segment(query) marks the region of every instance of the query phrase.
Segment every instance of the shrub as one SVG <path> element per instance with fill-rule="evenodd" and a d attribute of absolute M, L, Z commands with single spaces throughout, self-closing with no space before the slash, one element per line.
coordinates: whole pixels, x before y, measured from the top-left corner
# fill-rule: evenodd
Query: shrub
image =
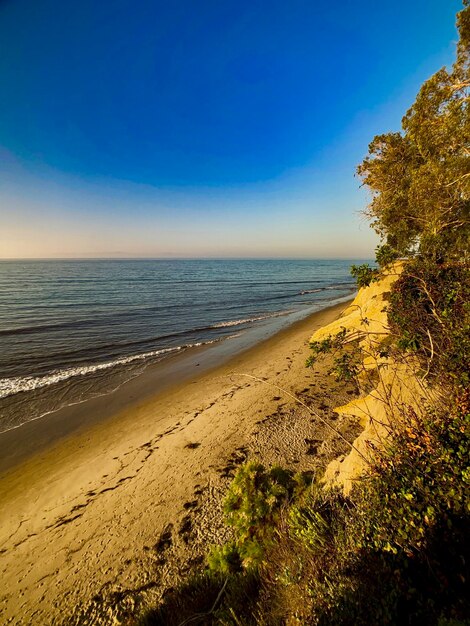
<path fill-rule="evenodd" d="M 376 261 L 381 268 L 385 268 L 391 264 L 399 258 L 399 254 L 393 247 L 388 244 L 382 244 L 384 245 L 377 246 L 375 251 L 376 257 Z"/>
<path fill-rule="evenodd" d="M 470 470 L 470 393 L 461 396 L 451 412 L 428 408 L 419 414 L 407 409 L 402 426 L 395 428 L 385 449 L 373 451 L 371 467 L 367 477 L 358 483 L 348 498 L 337 492 L 326 492 L 318 488 L 301 502 L 294 503 L 289 512 L 290 535 L 309 553 L 302 555 L 303 580 L 299 582 L 310 604 L 309 623 L 319 625 L 420 624 L 444 624 L 452 618 L 458 621 L 470 619 L 468 584 L 470 573 L 470 541 L 468 537 Z"/>
<path fill-rule="evenodd" d="M 405 350 L 413 350 L 421 360 L 423 368 L 454 384 L 464 386 L 468 386 L 470 378 L 470 267 L 463 263 L 436 264 L 424 258 L 420 257 L 407 265 L 402 276 L 394 283 L 389 297 L 388 318 L 392 333 L 397 339 L 399 347 Z"/>
<path fill-rule="evenodd" d="M 260 463 L 248 462 L 240 467 L 229 488 L 224 504 L 226 523 L 235 529 L 235 541 L 213 549 L 208 557 L 208 565 L 216 571 L 225 572 L 254 568 L 262 562 L 266 543 L 271 540 L 274 523 L 280 508 L 292 495 L 296 487 L 301 485 L 300 479 L 295 479 L 292 472 L 276 466 L 267 470 Z"/>
<path fill-rule="evenodd" d="M 372 282 L 377 280 L 379 273 L 377 269 L 372 268 L 367 264 L 363 264 L 359 265 L 352 265 L 350 271 L 351 275 L 355 278 L 358 286 L 360 288 L 369 286 Z"/>
<path fill-rule="evenodd" d="M 403 418 L 403 424 L 395 429 L 385 450 L 376 450 L 368 478 L 363 481 L 353 495 L 356 511 L 348 536 L 354 537 L 352 546 L 366 555 L 376 554 L 381 568 L 392 564 L 396 574 L 388 573 L 390 580 L 394 581 L 391 589 L 408 615 L 413 615 L 413 623 L 433 623 L 440 614 L 454 613 L 456 617 L 470 617 L 468 594 L 470 547 L 468 532 L 470 517 L 470 505 L 468 497 L 470 489 L 470 397 L 467 391 L 447 412 L 445 406 L 424 408 L 420 415 L 409 408 Z"/>
<path fill-rule="evenodd" d="M 300 542 L 313 554 L 318 558 L 326 550 L 331 552 L 335 542 L 344 525 L 344 517 L 343 513 L 346 503 L 345 499 L 338 490 L 326 490 L 322 484 L 316 484 L 309 492 L 303 502 L 296 503 L 289 509 L 289 530 L 292 538 Z"/>
<path fill-rule="evenodd" d="M 323 340 L 310 342 L 311 355 L 306 359 L 306 367 L 312 367 L 319 359 L 331 354 L 333 358 L 332 366 L 327 373 L 334 374 L 337 381 L 349 382 L 353 381 L 357 382 L 357 376 L 360 371 L 360 365 L 362 361 L 362 354 L 357 340 L 353 341 L 347 336 L 347 332 L 344 328 L 335 335 L 330 335 Z"/>
<path fill-rule="evenodd" d="M 242 559 L 237 545 L 233 540 L 220 546 L 215 546 L 209 553 L 207 557 L 207 563 L 210 570 L 223 574 L 228 574 L 242 571 Z"/>

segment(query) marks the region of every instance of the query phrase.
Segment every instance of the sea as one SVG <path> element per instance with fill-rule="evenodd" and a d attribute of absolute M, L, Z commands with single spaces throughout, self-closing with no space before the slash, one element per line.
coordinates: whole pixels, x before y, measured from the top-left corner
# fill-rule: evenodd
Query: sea
<path fill-rule="evenodd" d="M 349 271 L 352 261 L 338 260 L 37 260 L 12 261 L 0 261 L 0 433 L 19 427 L 26 422 L 38 419 L 65 406 L 82 402 L 92 397 L 109 393 L 144 371 L 149 365 L 197 347 L 233 341 L 251 329 L 262 326 L 268 334 L 299 319 L 321 309 L 351 298 L 356 288 Z"/>

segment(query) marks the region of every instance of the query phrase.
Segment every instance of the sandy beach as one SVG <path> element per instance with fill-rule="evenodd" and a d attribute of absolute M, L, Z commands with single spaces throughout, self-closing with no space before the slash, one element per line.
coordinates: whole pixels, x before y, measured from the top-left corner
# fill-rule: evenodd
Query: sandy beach
<path fill-rule="evenodd" d="M 329 422 L 351 441 L 357 432 L 356 425 L 333 413 L 331 408 L 345 403 L 353 391 L 338 385 L 322 366 L 313 372 L 305 368 L 309 337 L 317 329 L 337 318 L 345 304 L 320 311 L 216 367 L 210 363 L 178 382 L 114 404 L 104 399 L 80 405 L 81 422 L 48 443 L 55 420 L 49 420 L 49 435 L 22 455 L 17 434 L 2 448 L 11 452 L 0 481 L 1 502 L 0 575 L 2 579 L 0 621 L 5 624 L 102 624 L 127 623 L 140 607 L 156 602 L 163 592 L 193 567 L 200 566 L 208 544 L 217 542 L 228 532 L 221 523 L 220 498 L 238 464 L 249 458 L 259 458 L 266 463 L 280 462 L 299 471 L 312 470 L 344 451 L 344 443 L 324 422 Z M 281 387 L 303 399 L 317 411 L 318 418 L 297 406 L 275 386 Z M 39 430 L 39 420 L 31 428 Z"/>

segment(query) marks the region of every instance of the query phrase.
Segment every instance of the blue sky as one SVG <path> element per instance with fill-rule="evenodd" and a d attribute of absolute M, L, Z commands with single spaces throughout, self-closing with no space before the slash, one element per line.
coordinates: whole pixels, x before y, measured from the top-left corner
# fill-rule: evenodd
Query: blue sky
<path fill-rule="evenodd" d="M 0 7 L 0 257 L 174 256 L 369 257 L 378 241 L 358 213 L 368 200 L 353 173 L 374 134 L 396 129 L 424 79 L 453 59 L 456 39 L 455 16 L 462 4 L 455 0 L 398 0 L 392 3 L 366 0 L 328 2 L 302 1 L 132 1 L 4 0 Z"/>

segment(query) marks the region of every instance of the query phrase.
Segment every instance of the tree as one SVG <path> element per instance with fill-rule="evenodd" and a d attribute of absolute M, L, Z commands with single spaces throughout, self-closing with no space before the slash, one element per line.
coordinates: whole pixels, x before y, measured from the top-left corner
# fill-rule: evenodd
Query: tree
<path fill-rule="evenodd" d="M 422 254 L 460 258 L 468 256 L 468 243 L 470 236 L 470 46 L 470 0 L 464 0 L 464 7 L 457 17 L 457 24 L 460 36 L 456 60 L 450 71 L 443 67 L 422 85 L 415 101 L 402 120 L 402 132 L 389 133 L 376 136 L 369 146 L 369 154 L 357 168 L 357 172 L 373 195 L 366 212 L 374 228 L 384 240 L 401 254 L 408 254 L 417 248 Z"/>

